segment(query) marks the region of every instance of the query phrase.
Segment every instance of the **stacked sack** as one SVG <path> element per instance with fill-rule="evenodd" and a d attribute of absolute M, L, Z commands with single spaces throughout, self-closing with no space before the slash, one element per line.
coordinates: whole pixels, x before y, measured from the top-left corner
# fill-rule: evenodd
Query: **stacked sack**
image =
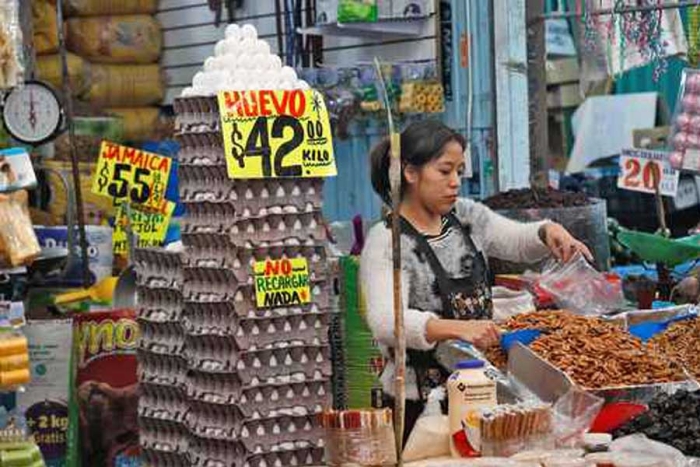
<path fill-rule="evenodd" d="M 157 0 L 66 0 L 67 17 L 65 28 L 68 52 L 68 65 L 74 96 L 122 118 L 124 127 L 124 139 L 128 141 L 142 141 L 150 138 L 158 120 L 159 110 L 157 106 L 164 97 L 165 89 L 163 77 L 158 63 L 162 47 L 162 34 L 160 24 L 153 15 L 157 9 Z M 56 43 L 49 40 L 56 37 L 55 8 L 48 0 L 33 2 L 35 33 L 34 43 L 38 53 L 37 64 L 38 77 L 61 88 L 61 65 Z"/>

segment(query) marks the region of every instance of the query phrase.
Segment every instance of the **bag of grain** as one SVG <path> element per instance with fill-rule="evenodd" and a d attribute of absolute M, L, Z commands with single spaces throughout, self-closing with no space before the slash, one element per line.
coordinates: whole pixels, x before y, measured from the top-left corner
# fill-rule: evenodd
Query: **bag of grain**
<path fill-rule="evenodd" d="M 67 8 L 72 16 L 120 15 L 133 14 L 154 14 L 157 10 L 157 0 L 63 0 Z"/>
<path fill-rule="evenodd" d="M 104 65 L 92 64 L 90 68 L 91 74 L 91 86 L 84 99 L 94 104 L 119 107 L 142 106 L 157 104 L 164 98 L 165 90 L 162 74 L 158 65 Z"/>
<path fill-rule="evenodd" d="M 107 111 L 121 117 L 123 121 L 123 138 L 128 141 L 143 141 L 152 139 L 157 126 L 159 115 L 159 109 L 156 107 L 135 107 L 133 108 L 108 108 Z"/>
<path fill-rule="evenodd" d="M 58 50 L 58 36 L 56 10 L 54 6 L 46 1 L 34 1 L 32 4 L 33 28 L 33 45 L 36 53 L 40 55 L 54 53 Z"/>
<path fill-rule="evenodd" d="M 120 16 L 101 16 L 85 18 L 70 18 L 67 22 L 67 48 L 94 63 L 153 63 L 158 61 L 162 45 L 162 36 L 160 24 L 154 17 L 147 15 L 122 15 Z"/>
<path fill-rule="evenodd" d="M 61 69 L 61 61 L 59 53 L 49 55 L 36 57 L 36 72 L 38 78 L 50 84 L 58 90 L 62 90 L 63 84 Z M 74 96 L 79 96 L 85 93 L 89 87 L 89 64 L 80 57 L 73 54 L 67 53 L 68 72 L 70 79 L 72 92 Z"/>

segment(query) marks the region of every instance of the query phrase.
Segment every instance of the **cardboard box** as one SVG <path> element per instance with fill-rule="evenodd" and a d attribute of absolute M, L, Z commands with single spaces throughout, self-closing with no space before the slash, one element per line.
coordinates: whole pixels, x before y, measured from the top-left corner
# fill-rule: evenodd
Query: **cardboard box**
<path fill-rule="evenodd" d="M 584 101 L 580 93 L 579 83 L 574 83 L 572 84 L 567 84 L 556 87 L 548 91 L 547 96 L 547 105 L 548 109 L 554 109 L 575 107 L 579 105 Z"/>
<path fill-rule="evenodd" d="M 571 58 L 567 58 L 552 60 L 548 60 L 546 63 L 546 74 L 547 84 L 549 85 L 578 82 L 580 79 L 580 70 L 577 58 L 573 57 Z"/>

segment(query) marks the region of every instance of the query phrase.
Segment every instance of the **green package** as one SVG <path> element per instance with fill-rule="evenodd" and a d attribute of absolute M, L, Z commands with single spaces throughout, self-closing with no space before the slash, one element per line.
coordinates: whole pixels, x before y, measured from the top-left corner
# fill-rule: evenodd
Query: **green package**
<path fill-rule="evenodd" d="M 378 9 L 377 0 L 340 0 L 338 6 L 338 23 L 361 22 L 377 22 L 378 18 Z"/>

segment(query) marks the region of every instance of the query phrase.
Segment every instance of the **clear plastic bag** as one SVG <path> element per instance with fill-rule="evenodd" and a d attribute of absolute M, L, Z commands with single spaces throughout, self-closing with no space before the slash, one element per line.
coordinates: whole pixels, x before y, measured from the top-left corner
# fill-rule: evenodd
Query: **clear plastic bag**
<path fill-rule="evenodd" d="M 581 446 L 583 436 L 590 428 L 593 422 L 603 406 L 605 400 L 585 391 L 572 387 L 567 393 L 557 400 L 553 408 L 553 430 L 556 441 L 557 447 L 562 448 L 573 448 Z"/>
<path fill-rule="evenodd" d="M 539 284 L 544 290 L 552 295 L 559 306 L 583 315 L 601 315 L 617 310 L 624 304 L 621 282 L 610 283 L 605 275 L 595 270 L 586 260 L 583 256 L 577 253 L 570 261 L 558 265 L 541 275 L 539 279 Z"/>
<path fill-rule="evenodd" d="M 5 197 L 0 200 L 0 253 L 8 259 L 11 266 L 16 267 L 29 265 L 38 256 L 41 251 L 30 217 L 22 202 L 10 197 Z"/>
<path fill-rule="evenodd" d="M 450 455 L 450 435 L 449 418 L 442 414 L 440 403 L 445 397 L 445 389 L 441 387 L 432 390 L 428 396 L 426 406 L 422 414 L 418 419 L 402 453 L 402 458 L 404 462 L 408 462 L 431 458 L 436 458 Z"/>
<path fill-rule="evenodd" d="M 610 445 L 610 451 L 616 454 L 616 466 L 625 467 L 685 467 L 688 463 L 686 457 L 678 450 L 666 444 L 648 439 L 645 435 L 639 434 L 618 438 Z"/>
<path fill-rule="evenodd" d="M 23 81 L 23 73 L 24 71 L 22 62 L 23 50 L 23 44 L 22 31 L 19 19 L 19 0 L 0 0 L 0 89 L 5 89 L 16 86 Z"/>

